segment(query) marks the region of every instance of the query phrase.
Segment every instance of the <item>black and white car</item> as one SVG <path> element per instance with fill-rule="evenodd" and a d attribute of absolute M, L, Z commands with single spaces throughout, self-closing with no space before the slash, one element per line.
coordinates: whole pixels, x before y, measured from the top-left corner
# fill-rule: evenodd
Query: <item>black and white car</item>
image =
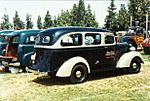
<path fill-rule="evenodd" d="M 60 27 L 56 28 L 50 28 L 42 31 L 38 34 L 34 48 L 35 48 L 34 55 L 31 56 L 31 66 L 27 68 L 27 71 L 33 72 L 44 73 L 49 73 L 47 74 L 51 76 L 64 77 L 69 77 L 71 82 L 74 83 L 80 83 L 86 80 L 88 75 L 89 74 L 95 72 L 113 70 L 117 69 L 126 68 L 131 73 L 136 73 L 140 72 L 141 64 L 142 62 L 143 64 L 142 58 L 139 52 L 133 51 L 134 47 L 133 49 L 129 44 L 125 43 L 117 43 L 115 35 L 111 32 L 103 29 L 95 28 L 91 28 L 71 27 Z"/>

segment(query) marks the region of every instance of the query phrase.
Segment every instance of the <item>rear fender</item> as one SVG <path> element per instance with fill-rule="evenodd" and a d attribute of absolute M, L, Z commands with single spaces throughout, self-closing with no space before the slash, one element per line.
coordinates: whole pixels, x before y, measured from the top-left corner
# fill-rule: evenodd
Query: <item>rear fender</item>
<path fill-rule="evenodd" d="M 131 61 L 135 58 L 139 58 L 141 63 L 144 63 L 142 59 L 142 57 L 140 53 L 135 51 L 131 51 L 127 53 L 126 53 L 123 55 L 121 57 L 117 63 L 117 66 L 115 67 L 119 68 L 130 67 L 130 65 Z"/>
<path fill-rule="evenodd" d="M 59 69 L 58 70 L 56 74 L 56 76 L 61 77 L 69 77 L 71 74 L 71 72 L 73 68 L 76 64 L 80 63 L 84 64 L 87 68 L 89 74 L 90 72 L 90 68 L 88 62 L 82 57 L 77 56 L 79 57 L 74 57 L 70 59 L 63 63 Z"/>
<path fill-rule="evenodd" d="M 32 54 L 33 56 L 34 52 L 30 52 L 26 54 L 23 56 L 23 59 L 21 63 L 23 63 L 21 64 L 25 66 L 29 65 L 31 57 Z"/>

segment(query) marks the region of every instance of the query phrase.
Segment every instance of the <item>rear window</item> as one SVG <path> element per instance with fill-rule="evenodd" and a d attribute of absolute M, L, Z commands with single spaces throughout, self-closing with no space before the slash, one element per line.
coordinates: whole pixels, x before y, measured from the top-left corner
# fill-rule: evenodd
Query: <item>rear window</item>
<path fill-rule="evenodd" d="M 26 39 L 26 44 L 34 44 L 35 42 L 36 36 L 28 36 Z"/>
<path fill-rule="evenodd" d="M 40 45 L 51 45 L 52 43 L 52 34 L 50 33 L 41 33 L 37 35 L 35 40 L 35 44 Z"/>
<path fill-rule="evenodd" d="M 50 41 L 50 36 L 44 36 L 42 40 L 42 43 L 49 43 Z"/>

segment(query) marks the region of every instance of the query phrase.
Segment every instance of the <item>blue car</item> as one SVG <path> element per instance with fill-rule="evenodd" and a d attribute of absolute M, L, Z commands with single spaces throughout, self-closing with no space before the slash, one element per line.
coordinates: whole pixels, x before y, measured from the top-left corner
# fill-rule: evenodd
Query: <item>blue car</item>
<path fill-rule="evenodd" d="M 37 30 L 18 30 L 11 33 L 10 33 L 3 35 L 4 39 L 8 41 L 5 49 L 6 50 L 5 55 L 0 57 L 1 62 L 2 60 L 2 65 L 10 67 L 22 68 L 23 69 L 27 66 L 29 65 L 30 61 L 30 57 L 34 49 L 35 39 L 37 35 L 41 30 L 39 29 Z"/>

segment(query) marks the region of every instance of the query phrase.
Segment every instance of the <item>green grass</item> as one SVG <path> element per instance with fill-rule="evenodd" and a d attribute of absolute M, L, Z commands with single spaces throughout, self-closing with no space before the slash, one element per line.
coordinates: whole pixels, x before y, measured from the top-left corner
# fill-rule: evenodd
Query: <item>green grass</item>
<path fill-rule="evenodd" d="M 0 101 L 150 101 L 150 65 L 148 64 L 144 64 L 143 66 L 142 64 L 141 72 L 137 74 L 127 74 L 126 72 L 122 71 L 107 72 L 99 73 L 90 76 L 86 82 L 79 84 L 69 84 L 68 79 L 66 78 L 44 78 L 46 77 L 37 78 L 37 75 L 34 75 L 30 73 L 12 74 L 0 74 Z M 144 61 L 148 62 L 148 55 L 143 55 L 145 54 L 141 53 L 144 59 Z"/>
<path fill-rule="evenodd" d="M 142 56 L 144 61 L 149 61 L 150 63 L 150 60 L 148 58 L 150 55 L 146 54 L 144 54 L 143 50 L 141 53 Z"/>

